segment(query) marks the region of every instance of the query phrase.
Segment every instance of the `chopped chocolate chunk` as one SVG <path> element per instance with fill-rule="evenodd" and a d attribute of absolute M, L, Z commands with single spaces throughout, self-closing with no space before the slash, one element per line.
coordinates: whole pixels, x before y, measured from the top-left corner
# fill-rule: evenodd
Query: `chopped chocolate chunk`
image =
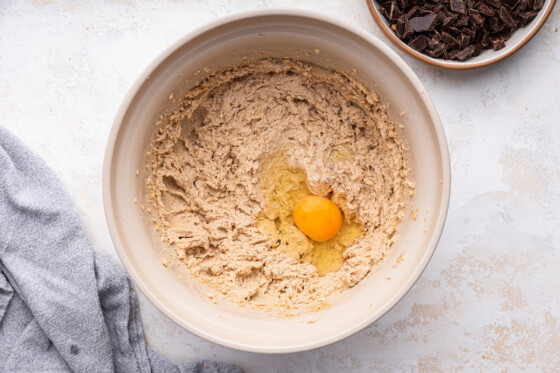
<path fill-rule="evenodd" d="M 496 9 L 499 9 L 501 5 L 501 1 L 499 0 L 484 0 L 485 3 L 491 6 Z"/>
<path fill-rule="evenodd" d="M 396 32 L 397 36 L 401 39 L 406 39 L 410 37 L 414 32 L 414 31 L 411 26 L 409 21 L 403 14 L 398 20 L 396 26 Z"/>
<path fill-rule="evenodd" d="M 501 36 L 497 36 L 499 37 L 492 38 L 490 39 L 492 47 L 495 50 L 499 50 L 504 48 L 505 47 L 505 43 Z"/>
<path fill-rule="evenodd" d="M 469 22 L 469 17 L 465 15 L 461 15 L 457 20 L 456 22 L 456 26 L 460 27 L 465 26 L 467 26 Z"/>
<path fill-rule="evenodd" d="M 522 0 L 505 0 L 504 2 L 507 7 L 511 10 L 515 8 L 521 1 Z"/>
<path fill-rule="evenodd" d="M 470 45 L 468 46 L 455 55 L 455 58 L 459 60 L 460 61 L 465 61 L 465 60 L 473 55 L 475 51 L 475 47 L 474 45 Z"/>
<path fill-rule="evenodd" d="M 450 8 L 452 11 L 466 15 L 467 13 L 465 2 L 462 0 L 450 0 Z"/>
<path fill-rule="evenodd" d="M 533 4 L 532 9 L 536 11 L 540 11 L 544 6 L 545 0 L 534 0 Z"/>
<path fill-rule="evenodd" d="M 450 34 L 444 31 L 443 31 L 441 35 L 441 42 L 446 44 L 448 48 L 448 49 L 452 49 L 458 46 L 459 44 L 459 42 Z"/>
<path fill-rule="evenodd" d="M 401 9 L 405 9 L 408 5 L 409 1 L 407 0 L 399 0 L 398 2 L 399 6 Z"/>
<path fill-rule="evenodd" d="M 437 14 L 433 14 L 425 16 L 412 18 L 409 22 L 412 29 L 416 32 L 420 32 L 431 31 L 435 28 L 437 21 Z"/>
<path fill-rule="evenodd" d="M 419 14 L 419 7 L 415 5 L 414 4 L 405 14 L 405 16 L 409 19 Z"/>
<path fill-rule="evenodd" d="M 483 48 L 482 44 L 472 44 L 475 45 L 475 52 L 474 50 L 473 56 L 478 56 L 482 52 Z"/>
<path fill-rule="evenodd" d="M 487 32 L 483 33 L 481 38 L 480 39 L 480 44 L 485 48 L 490 48 L 491 45 L 490 40 L 490 33 L 486 31 Z"/>
<path fill-rule="evenodd" d="M 430 40 L 426 35 L 421 34 L 411 41 L 408 45 L 419 52 L 421 52 L 428 47 Z"/>
<path fill-rule="evenodd" d="M 429 56 L 430 57 L 435 58 L 437 58 L 441 55 L 439 54 L 435 54 L 437 53 L 433 50 L 429 49 L 425 49 L 423 53 Z"/>
<path fill-rule="evenodd" d="M 428 49 L 433 51 L 437 49 L 441 48 L 442 44 L 443 43 L 434 39 L 431 39 L 427 47 Z"/>
<path fill-rule="evenodd" d="M 385 15 L 390 21 L 394 21 L 398 19 L 402 13 L 398 6 L 396 1 L 393 0 L 384 6 L 385 12 L 384 16 Z"/>
<path fill-rule="evenodd" d="M 453 60 L 457 59 L 457 55 L 462 51 L 457 49 L 449 52 L 448 57 L 449 60 Z"/>
<path fill-rule="evenodd" d="M 515 11 L 519 13 L 526 11 L 528 7 L 528 1 L 526 0 L 521 0 L 521 2 L 516 6 Z"/>
<path fill-rule="evenodd" d="M 489 19 L 489 27 L 491 31 L 491 32 L 496 34 L 500 32 L 504 29 L 505 25 L 500 21 L 499 17 L 494 17 Z"/>
<path fill-rule="evenodd" d="M 472 8 L 469 12 L 470 16 L 470 20 L 473 26 L 477 28 L 480 28 L 483 24 L 485 20 L 484 14 L 483 16 L 480 11 L 473 9 Z"/>
<path fill-rule="evenodd" d="M 516 27 L 516 23 L 511 14 L 503 5 L 499 10 L 499 17 L 503 22 L 504 24 L 510 28 Z"/>
<path fill-rule="evenodd" d="M 511 38 L 512 32 L 510 29 L 506 29 L 500 33 L 500 35 L 504 41 L 509 40 Z"/>
<path fill-rule="evenodd" d="M 434 58 L 442 57 L 445 51 L 446 51 L 446 47 L 445 43 L 440 43 L 440 44 L 434 47 L 435 48 L 429 47 L 429 49 L 426 49 L 422 52 Z"/>
<path fill-rule="evenodd" d="M 527 11 L 529 12 L 524 12 L 519 14 L 519 18 L 522 26 L 526 26 L 538 13 L 535 11 Z"/>
<path fill-rule="evenodd" d="M 491 8 L 487 5 L 483 3 L 476 9 L 480 12 L 480 13 L 486 15 L 484 16 L 490 17 L 494 16 L 496 12 L 495 10 Z"/>
<path fill-rule="evenodd" d="M 378 0 L 381 14 L 388 20 L 392 29 L 401 40 L 412 48 L 433 58 L 439 58 L 462 61 L 474 56 L 479 56 L 484 49 L 498 50 L 505 47 L 506 41 L 510 39 L 515 30 L 526 25 L 533 20 L 544 6 L 545 0 L 388 0 Z"/>
<path fill-rule="evenodd" d="M 442 29 L 444 29 L 455 23 L 455 20 L 459 17 L 456 15 L 451 15 L 449 16 L 445 16 L 442 22 L 442 26 L 441 24 Z"/>
<path fill-rule="evenodd" d="M 450 34 L 446 32 L 442 32 L 441 36 L 441 40 L 447 44 L 449 48 L 453 48 L 458 46 L 459 44 L 459 42 Z"/>
<path fill-rule="evenodd" d="M 471 36 L 468 35 L 463 33 L 463 34 L 460 35 L 460 39 L 459 40 L 461 47 L 465 48 L 471 44 Z"/>

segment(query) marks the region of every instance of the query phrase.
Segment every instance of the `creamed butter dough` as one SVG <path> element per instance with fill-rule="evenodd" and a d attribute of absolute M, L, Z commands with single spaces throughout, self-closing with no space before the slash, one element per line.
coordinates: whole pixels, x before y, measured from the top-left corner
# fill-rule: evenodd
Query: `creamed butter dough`
<path fill-rule="evenodd" d="M 150 175 L 148 179 L 148 200 L 152 203 L 161 239 L 171 250 L 175 265 L 183 266 L 202 284 L 240 305 L 285 314 L 317 310 L 326 306 L 333 297 L 361 281 L 386 254 L 395 241 L 408 197 L 413 194 L 414 184 L 408 180 L 409 170 L 404 147 L 377 96 L 348 75 L 290 59 L 264 59 L 234 66 L 213 73 L 183 97 L 178 107 L 161 121 L 150 151 Z M 304 192 L 331 198 L 341 210 L 346 223 L 355 225 L 360 232 L 346 242 L 335 270 L 321 274 L 309 258 L 312 248 L 309 239 L 284 219 L 283 239 L 292 247 L 279 240 L 279 201 L 271 199 L 271 192 L 286 189 L 285 204 Z M 282 172 L 288 176 L 274 178 Z M 289 186 L 293 175 L 294 187 Z"/>

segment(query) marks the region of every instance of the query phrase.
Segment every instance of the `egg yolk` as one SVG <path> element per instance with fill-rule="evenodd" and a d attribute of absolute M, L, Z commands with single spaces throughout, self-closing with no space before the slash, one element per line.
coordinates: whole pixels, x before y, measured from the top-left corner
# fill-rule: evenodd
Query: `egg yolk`
<path fill-rule="evenodd" d="M 313 240 L 321 242 L 326 241 L 334 237 L 339 232 L 342 222 L 342 216 L 340 211 L 336 205 L 328 199 L 316 196 L 309 195 L 302 198 L 295 207 L 293 213 L 293 218 L 297 227 Z"/>

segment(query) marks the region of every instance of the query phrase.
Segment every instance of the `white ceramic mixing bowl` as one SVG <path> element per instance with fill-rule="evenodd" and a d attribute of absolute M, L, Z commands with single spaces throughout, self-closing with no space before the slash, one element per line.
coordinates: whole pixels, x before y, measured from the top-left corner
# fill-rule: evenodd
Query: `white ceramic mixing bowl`
<path fill-rule="evenodd" d="M 245 13 L 216 21 L 183 38 L 157 57 L 135 82 L 119 109 L 108 141 L 103 172 L 103 192 L 106 215 L 111 235 L 121 260 L 137 287 L 164 313 L 178 324 L 197 335 L 219 344 L 241 350 L 269 353 L 293 352 L 319 347 L 342 339 L 360 330 L 379 318 L 399 301 L 418 279 L 432 255 L 443 228 L 450 192 L 450 167 L 446 140 L 437 112 L 418 79 L 408 66 L 384 44 L 363 30 L 319 15 L 298 11 L 273 10 Z M 323 311 L 290 318 L 283 318 L 239 307 L 221 299 L 214 305 L 191 277 L 179 279 L 174 269 L 163 267 L 160 260 L 165 250 L 153 230 L 152 223 L 140 205 L 145 203 L 146 157 L 158 117 L 175 102 L 169 96 L 179 97 L 210 71 L 251 58 L 265 56 L 301 58 L 316 64 L 354 72 L 358 80 L 377 91 L 382 101 L 391 104 L 388 115 L 405 126 L 397 129 L 408 144 L 410 165 L 417 188 L 400 228 L 401 238 L 393 247 L 388 257 L 357 285 L 334 300 L 331 307 Z M 418 219 L 409 216 L 411 208 L 418 209 Z"/>

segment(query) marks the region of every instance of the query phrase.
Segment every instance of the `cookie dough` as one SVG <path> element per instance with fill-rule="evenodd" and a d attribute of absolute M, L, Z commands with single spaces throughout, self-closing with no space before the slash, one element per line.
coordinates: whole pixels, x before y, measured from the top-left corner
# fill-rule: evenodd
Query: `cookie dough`
<path fill-rule="evenodd" d="M 361 281 L 386 254 L 398 237 L 398 227 L 403 218 L 408 198 L 414 192 L 414 184 L 409 181 L 409 170 L 404 146 L 377 95 L 346 74 L 291 59 L 264 59 L 218 70 L 184 95 L 176 109 L 164 116 L 155 135 L 149 155 L 148 200 L 153 204 L 156 223 L 162 240 L 171 250 L 171 259 L 177 266 L 186 267 L 191 275 L 202 284 L 238 304 L 258 309 L 286 314 L 317 310 L 327 306 L 332 298 Z M 306 193 L 330 198 L 342 211 L 344 223 L 338 235 L 321 246 L 307 238 L 293 223 L 290 208 Z"/>

